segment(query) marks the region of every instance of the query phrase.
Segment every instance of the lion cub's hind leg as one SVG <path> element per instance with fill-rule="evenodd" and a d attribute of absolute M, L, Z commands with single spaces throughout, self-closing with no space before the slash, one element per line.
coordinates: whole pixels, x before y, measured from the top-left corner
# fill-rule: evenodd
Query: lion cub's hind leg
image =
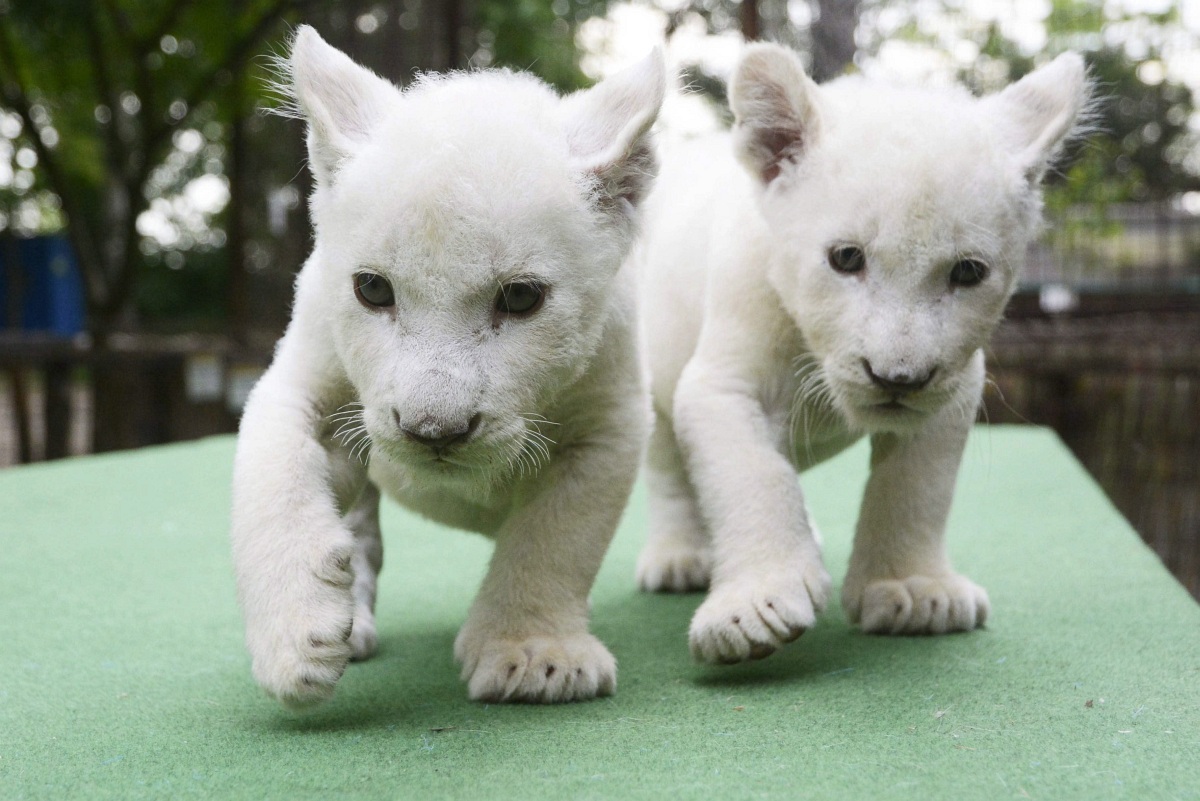
<path fill-rule="evenodd" d="M 657 414 L 650 441 L 647 462 L 650 526 L 648 541 L 639 555 L 636 569 L 637 583 L 642 590 L 652 592 L 687 592 L 708 589 L 712 566 L 712 550 L 711 541 L 700 516 L 693 487 L 687 477 L 672 425 L 662 414 Z"/>
<path fill-rule="evenodd" d="M 354 544 L 351 566 L 354 577 L 351 590 L 354 601 L 354 618 L 349 641 L 352 661 L 368 660 L 376 652 L 378 643 L 374 613 L 378 572 L 382 568 L 383 549 L 379 518 L 380 491 L 373 483 L 368 482 L 357 500 L 344 516 L 344 522 L 353 534 Z"/>

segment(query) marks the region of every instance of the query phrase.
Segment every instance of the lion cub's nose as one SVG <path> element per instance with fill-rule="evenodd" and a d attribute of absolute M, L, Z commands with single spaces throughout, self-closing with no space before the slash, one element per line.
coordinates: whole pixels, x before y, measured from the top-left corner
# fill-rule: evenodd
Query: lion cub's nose
<path fill-rule="evenodd" d="M 917 375 L 912 372 L 901 369 L 892 371 L 876 372 L 868 360 L 863 359 L 862 363 L 871 381 L 877 386 L 886 391 L 899 394 L 905 394 L 915 392 L 925 387 L 930 381 L 936 371 L 935 367 L 923 375 Z"/>
<path fill-rule="evenodd" d="M 442 450 L 466 440 L 477 428 L 481 419 L 481 414 L 476 414 L 469 419 L 454 421 L 445 421 L 428 415 L 410 428 L 402 424 L 399 411 L 393 411 L 394 417 L 400 429 L 406 437 L 415 442 L 435 450 Z"/>

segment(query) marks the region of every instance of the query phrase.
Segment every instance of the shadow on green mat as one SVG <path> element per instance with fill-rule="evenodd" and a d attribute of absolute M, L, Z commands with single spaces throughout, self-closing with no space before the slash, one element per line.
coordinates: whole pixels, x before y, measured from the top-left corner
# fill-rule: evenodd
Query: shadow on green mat
<path fill-rule="evenodd" d="M 594 720 L 598 714 L 612 715 L 614 706 L 631 715 L 651 698 L 679 697 L 680 701 L 718 695 L 768 702 L 782 692 L 869 675 L 929 677 L 945 670 L 948 661 L 979 658 L 988 645 L 988 631 L 942 637 L 881 637 L 865 635 L 849 626 L 836 603 L 803 638 L 763 660 L 729 666 L 702 666 L 691 661 L 687 646 L 687 624 L 704 595 L 653 595 L 631 592 L 596 605 L 594 629 L 619 658 L 621 671 L 617 696 L 591 702 L 551 706 L 481 704 L 469 700 L 452 655 L 456 628 L 414 628 L 400 617 L 392 618 L 380 632 L 380 652 L 368 662 L 351 664 L 333 702 L 306 712 L 292 712 L 262 701 L 247 710 L 242 722 L 251 730 L 300 733 L 366 731 L 410 726 L 417 722 L 445 721 L 429 731 L 468 730 L 485 718 L 491 723 L 537 716 L 548 725 L 575 720 Z"/>

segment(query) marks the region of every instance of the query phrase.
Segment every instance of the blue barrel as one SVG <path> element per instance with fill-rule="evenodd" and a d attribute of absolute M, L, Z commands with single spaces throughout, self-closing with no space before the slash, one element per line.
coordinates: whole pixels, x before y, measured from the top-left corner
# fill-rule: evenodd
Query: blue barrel
<path fill-rule="evenodd" d="M 16 263 L 12 263 L 10 243 L 0 240 L 0 320 L 6 329 L 41 333 L 70 337 L 84 331 L 85 311 L 83 288 L 79 267 L 67 238 L 59 234 L 16 239 Z M 19 320 L 13 320 L 10 308 L 10 293 L 15 290 L 21 293 Z"/>

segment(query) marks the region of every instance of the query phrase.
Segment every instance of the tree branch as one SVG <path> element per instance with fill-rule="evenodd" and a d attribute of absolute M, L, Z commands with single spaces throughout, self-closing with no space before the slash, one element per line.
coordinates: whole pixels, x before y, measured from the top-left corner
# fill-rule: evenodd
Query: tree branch
<path fill-rule="evenodd" d="M 172 29 L 180 17 L 195 4 L 195 0 L 174 0 L 162 17 L 142 41 L 139 49 L 144 51 L 154 46 Z"/>
<path fill-rule="evenodd" d="M 115 92 L 108 71 L 98 20 L 94 11 L 89 4 L 88 9 L 89 22 L 87 34 L 89 50 L 94 67 L 96 90 L 101 101 L 107 104 L 112 114 L 109 123 L 103 125 L 104 136 L 110 169 L 121 170 L 120 140 L 116 116 L 120 109 L 118 96 Z"/>
<path fill-rule="evenodd" d="M 135 33 L 127 15 L 114 0 L 103 0 L 105 11 L 113 21 L 115 29 L 125 45 L 131 50 L 143 48 L 138 47 L 138 38 Z"/>
<path fill-rule="evenodd" d="M 295 0 L 276 0 L 253 24 L 247 31 L 232 44 L 221 61 L 199 75 L 184 93 L 183 99 L 190 110 L 212 91 L 212 86 L 217 77 L 222 71 L 235 69 L 244 63 L 250 49 L 259 42 L 269 27 L 280 19 L 288 10 L 301 4 Z M 148 130 L 145 140 L 145 147 L 148 154 L 158 147 L 174 128 L 177 122 L 158 120 L 156 126 Z"/>

